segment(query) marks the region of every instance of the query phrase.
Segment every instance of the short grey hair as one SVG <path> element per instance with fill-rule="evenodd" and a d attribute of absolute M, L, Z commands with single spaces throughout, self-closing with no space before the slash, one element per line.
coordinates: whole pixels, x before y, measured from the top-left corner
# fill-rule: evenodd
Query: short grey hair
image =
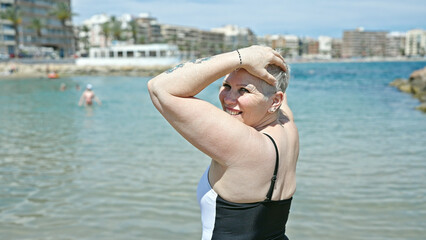
<path fill-rule="evenodd" d="M 283 69 L 276 65 L 271 64 L 266 67 L 267 71 L 272 75 L 273 75 L 277 82 L 276 83 L 276 87 L 275 85 L 277 91 L 282 91 L 284 94 L 288 86 L 290 77 L 290 69 L 289 65 L 285 62 L 284 63 L 286 70 L 285 72 Z"/>

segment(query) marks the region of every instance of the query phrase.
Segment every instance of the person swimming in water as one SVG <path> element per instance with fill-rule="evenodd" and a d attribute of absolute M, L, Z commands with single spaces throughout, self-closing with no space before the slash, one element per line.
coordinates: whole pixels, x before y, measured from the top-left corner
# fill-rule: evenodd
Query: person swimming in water
<path fill-rule="evenodd" d="M 100 106 L 102 104 L 99 98 L 97 97 L 92 89 L 94 87 L 90 84 L 87 84 L 86 89 L 82 94 L 80 98 L 78 106 L 82 106 L 84 102 L 85 106 L 89 106 L 93 104 L 93 100 L 97 102 Z"/>

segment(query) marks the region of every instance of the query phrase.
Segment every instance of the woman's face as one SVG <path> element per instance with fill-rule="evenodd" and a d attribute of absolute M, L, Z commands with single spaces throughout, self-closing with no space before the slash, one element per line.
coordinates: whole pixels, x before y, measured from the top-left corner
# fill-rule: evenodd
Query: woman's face
<path fill-rule="evenodd" d="M 265 120 L 268 114 L 268 110 L 272 104 L 272 99 L 266 96 L 265 89 L 268 87 L 266 83 L 250 74 L 244 70 L 240 70 L 232 73 L 225 79 L 219 93 L 219 97 L 223 110 L 240 121 L 252 127 L 260 126 Z"/>

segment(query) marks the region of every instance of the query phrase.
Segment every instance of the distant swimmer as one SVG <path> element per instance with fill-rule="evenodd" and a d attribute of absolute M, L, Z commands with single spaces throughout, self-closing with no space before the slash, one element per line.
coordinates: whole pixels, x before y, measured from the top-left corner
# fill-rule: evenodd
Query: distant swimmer
<path fill-rule="evenodd" d="M 66 85 L 65 83 L 61 83 L 60 87 L 60 91 L 65 91 L 67 86 Z"/>
<path fill-rule="evenodd" d="M 85 106 L 89 106 L 93 104 L 93 100 L 94 100 L 100 105 L 101 105 L 101 101 L 99 99 L 92 90 L 92 88 L 93 88 L 91 84 L 87 84 L 86 89 L 82 94 L 78 105 L 81 106 L 82 106 L 84 101 Z"/>

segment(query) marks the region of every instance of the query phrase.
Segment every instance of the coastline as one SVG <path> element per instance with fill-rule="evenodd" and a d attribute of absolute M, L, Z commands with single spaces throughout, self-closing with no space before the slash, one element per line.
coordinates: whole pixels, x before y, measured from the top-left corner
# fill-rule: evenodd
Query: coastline
<path fill-rule="evenodd" d="M 412 95 L 412 96 L 420 101 L 420 105 L 416 107 L 416 109 L 421 111 L 426 114 L 426 67 L 422 69 L 417 70 L 410 74 L 409 78 L 408 79 L 404 79 L 400 78 L 394 80 L 388 85 L 395 87 L 400 91 Z"/>
<path fill-rule="evenodd" d="M 56 63 L 52 62 L 46 63 L 22 63 L 11 60 L 7 62 L 0 62 L 0 79 L 38 78 L 47 78 L 49 73 L 54 72 L 60 76 L 58 77 L 66 77 L 84 75 L 95 76 L 141 76 L 141 77 L 157 75 L 174 66 L 88 66 L 79 66 L 74 63 Z"/>
<path fill-rule="evenodd" d="M 0 79 L 27 78 L 47 78 L 48 73 L 53 71 L 59 75 L 59 77 L 66 77 L 79 75 L 118 76 L 155 76 L 174 66 L 171 66 L 96 66 L 90 66 L 92 65 L 80 66 L 76 65 L 74 59 L 64 60 L 34 60 L 30 59 L 20 60 L 11 59 L 9 60 L 0 62 Z M 289 58 L 285 60 L 290 64 L 311 63 L 348 63 L 371 62 L 401 62 L 426 61 L 426 58 L 410 58 L 402 57 L 393 58 L 371 57 L 372 58 L 330 59 L 308 58 Z"/>

